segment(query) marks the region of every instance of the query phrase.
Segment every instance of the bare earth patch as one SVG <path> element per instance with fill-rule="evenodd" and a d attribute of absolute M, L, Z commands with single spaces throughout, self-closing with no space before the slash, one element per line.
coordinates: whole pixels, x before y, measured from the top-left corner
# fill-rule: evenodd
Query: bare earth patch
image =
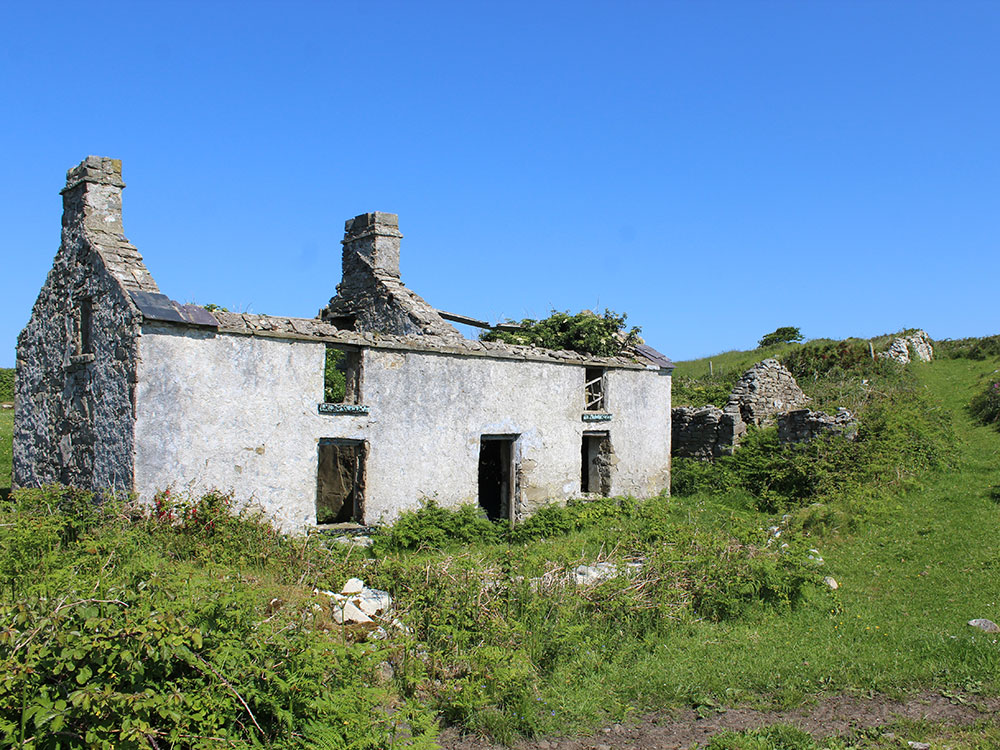
<path fill-rule="evenodd" d="M 849 734 L 853 731 L 886 725 L 899 720 L 923 720 L 950 725 L 961 726 L 1000 717 L 1000 699 L 969 695 L 950 695 L 946 697 L 939 693 L 925 692 L 904 701 L 897 701 L 878 696 L 869 699 L 840 695 L 823 698 L 816 703 L 785 711 L 768 711 L 745 708 L 731 709 L 702 718 L 693 708 L 650 714 L 635 722 L 605 727 L 594 736 L 524 740 L 512 747 L 523 750 L 677 750 L 707 743 L 712 736 L 724 730 L 738 731 L 781 723 L 793 724 L 818 738 Z M 440 740 L 443 750 L 498 750 L 502 747 L 475 737 L 461 736 L 457 731 L 450 729 L 442 733 Z"/>

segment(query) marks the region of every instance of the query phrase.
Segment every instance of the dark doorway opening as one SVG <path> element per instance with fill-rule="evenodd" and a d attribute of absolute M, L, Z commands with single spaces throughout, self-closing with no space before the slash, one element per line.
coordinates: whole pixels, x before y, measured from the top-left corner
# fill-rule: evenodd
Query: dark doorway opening
<path fill-rule="evenodd" d="M 364 498 L 367 445 L 364 441 L 357 441 L 325 438 L 320 440 L 318 452 L 316 515 L 317 524 L 364 523 Z"/>
<path fill-rule="evenodd" d="M 610 437 L 608 432 L 584 433 L 581 448 L 581 491 L 585 493 L 597 493 L 606 497 L 610 495 L 611 489 L 611 476 L 614 463 Z"/>
<path fill-rule="evenodd" d="M 478 477 L 479 503 L 490 520 L 513 519 L 513 502 L 515 486 L 514 445 L 516 436 L 490 436 L 484 435 L 481 439 Z"/>

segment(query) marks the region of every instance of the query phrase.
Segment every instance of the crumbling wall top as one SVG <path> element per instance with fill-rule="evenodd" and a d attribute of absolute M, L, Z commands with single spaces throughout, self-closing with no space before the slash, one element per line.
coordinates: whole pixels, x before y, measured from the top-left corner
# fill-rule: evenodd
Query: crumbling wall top
<path fill-rule="evenodd" d="M 120 159 L 116 159 L 90 155 L 78 165 L 68 170 L 66 184 L 61 192 L 64 194 L 83 182 L 97 184 L 109 185 L 124 189 L 125 184 L 122 178 L 122 163 Z"/>

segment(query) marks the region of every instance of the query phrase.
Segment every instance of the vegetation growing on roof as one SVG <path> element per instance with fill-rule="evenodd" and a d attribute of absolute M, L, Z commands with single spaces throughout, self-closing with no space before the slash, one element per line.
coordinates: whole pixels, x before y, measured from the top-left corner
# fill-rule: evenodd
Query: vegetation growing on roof
<path fill-rule="evenodd" d="M 605 309 L 604 314 L 599 315 L 587 310 L 574 314 L 553 310 L 551 315 L 544 319 L 538 320 L 527 318 L 517 322 L 518 330 L 504 330 L 492 329 L 479 334 L 482 341 L 497 341 L 511 344 L 524 345 L 555 350 L 567 350 L 604 357 L 612 357 L 625 353 L 635 345 L 641 343 L 639 326 L 626 329 L 627 314 Z"/>

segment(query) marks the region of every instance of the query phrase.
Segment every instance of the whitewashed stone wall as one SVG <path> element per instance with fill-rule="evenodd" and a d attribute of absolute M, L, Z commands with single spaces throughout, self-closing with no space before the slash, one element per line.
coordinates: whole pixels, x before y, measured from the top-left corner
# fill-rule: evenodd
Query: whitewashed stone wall
<path fill-rule="evenodd" d="M 563 501 L 580 493 L 581 446 L 584 430 L 608 430 L 618 463 L 612 480 L 612 494 L 654 495 L 669 486 L 670 376 L 647 370 L 608 370 L 607 402 L 612 421 L 593 424 L 582 422 L 584 366 L 416 351 L 364 349 L 362 402 L 371 408 L 368 416 L 320 415 L 317 409 L 323 393 L 324 343 L 197 331 L 180 326 L 146 325 L 140 338 L 136 425 L 135 489 L 145 500 L 164 487 L 193 494 L 215 489 L 234 492 L 236 498 L 261 505 L 284 528 L 295 531 L 315 523 L 317 444 L 322 437 L 368 441 L 365 521 L 369 523 L 392 521 L 402 509 L 417 507 L 422 497 L 435 497 L 442 505 L 477 502 L 480 437 L 485 434 L 517 435 L 518 486 L 517 515 L 525 515 L 548 501 Z"/>

